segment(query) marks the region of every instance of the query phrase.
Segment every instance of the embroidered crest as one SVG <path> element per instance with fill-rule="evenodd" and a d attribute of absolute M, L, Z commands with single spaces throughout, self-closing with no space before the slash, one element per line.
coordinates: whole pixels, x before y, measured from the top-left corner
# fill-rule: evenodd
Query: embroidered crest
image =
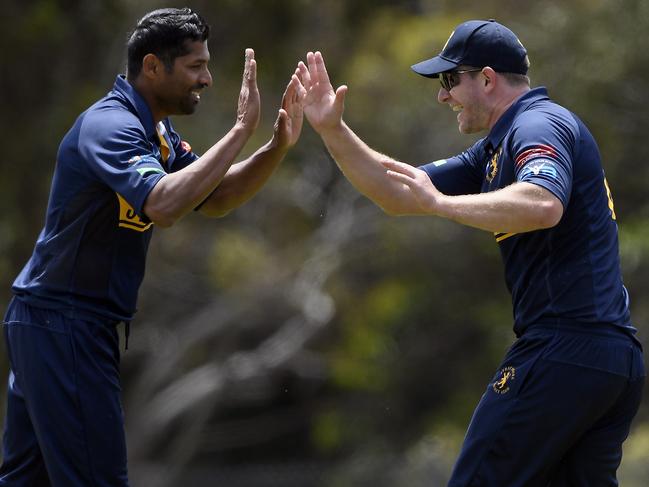
<path fill-rule="evenodd" d="M 499 169 L 499 159 L 502 152 L 502 148 L 495 151 L 490 160 L 487 166 L 486 173 L 486 179 L 488 183 L 492 183 L 494 179 L 498 173 Z"/>
<path fill-rule="evenodd" d="M 514 367 L 509 367 L 509 366 L 502 369 L 499 374 L 499 379 L 495 381 L 492 387 L 494 391 L 498 394 L 506 394 L 510 389 L 511 384 L 515 379 L 516 371 Z"/>

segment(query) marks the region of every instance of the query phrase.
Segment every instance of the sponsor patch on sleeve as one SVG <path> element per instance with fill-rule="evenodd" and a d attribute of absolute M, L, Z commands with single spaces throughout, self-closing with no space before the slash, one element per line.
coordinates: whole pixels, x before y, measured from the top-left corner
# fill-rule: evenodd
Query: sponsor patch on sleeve
<path fill-rule="evenodd" d="M 558 177 L 557 169 L 556 169 L 554 160 L 539 158 L 540 159 L 535 159 L 522 168 L 519 179 L 521 181 L 535 177 L 542 176 L 554 179 Z"/>
<path fill-rule="evenodd" d="M 141 176 L 151 173 L 160 173 L 165 174 L 164 169 L 160 165 L 159 161 L 151 155 L 147 155 L 141 156 L 137 155 L 128 160 L 129 169 L 137 171 Z"/>
<path fill-rule="evenodd" d="M 129 165 L 134 165 L 149 162 L 157 162 L 157 159 L 156 159 L 150 155 L 147 154 L 142 156 L 138 155 L 132 157 L 127 161 Z"/>
<path fill-rule="evenodd" d="M 553 159 L 557 157 L 557 151 L 551 146 L 543 144 L 539 144 L 539 145 L 526 150 L 522 152 L 518 155 L 516 159 L 515 164 L 516 169 L 523 167 L 526 163 L 532 160 L 537 158 L 542 157 Z"/>

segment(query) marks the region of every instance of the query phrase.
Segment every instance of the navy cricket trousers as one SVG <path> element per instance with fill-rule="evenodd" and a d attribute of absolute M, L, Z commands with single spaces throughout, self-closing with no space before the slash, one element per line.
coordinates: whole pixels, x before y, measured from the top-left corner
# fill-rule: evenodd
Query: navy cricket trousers
<path fill-rule="evenodd" d="M 5 315 L 4 332 L 11 368 L 8 387 L 3 449 L 3 462 L 0 468 L 0 486 L 23 487 L 119 487 L 128 485 L 125 438 L 120 394 L 119 361 L 119 341 L 115 323 L 72 319 L 56 311 L 32 307 L 14 298 Z"/>
<path fill-rule="evenodd" d="M 611 326 L 602 325 L 595 330 L 577 327 L 566 329 L 536 327 L 527 332 L 511 347 L 476 408 L 448 487 L 617 487 L 616 472 L 622 457 L 622 444 L 629 434 L 631 422 L 640 404 L 645 375 L 641 346 L 630 337 Z"/>

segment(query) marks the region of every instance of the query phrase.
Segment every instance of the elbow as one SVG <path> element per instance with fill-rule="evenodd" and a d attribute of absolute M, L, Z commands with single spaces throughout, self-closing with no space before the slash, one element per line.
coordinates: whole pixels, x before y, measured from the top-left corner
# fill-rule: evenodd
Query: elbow
<path fill-rule="evenodd" d="M 197 210 L 204 216 L 212 218 L 222 218 L 229 214 L 230 212 L 236 205 L 231 204 L 223 196 L 223 192 L 219 192 L 219 194 L 213 193 L 198 206 Z"/>
<path fill-rule="evenodd" d="M 168 215 L 156 214 L 152 215 L 147 215 L 150 219 L 157 227 L 166 228 L 173 226 L 178 219 Z"/>
<path fill-rule="evenodd" d="M 410 215 L 412 214 L 404 204 L 400 200 L 396 199 L 380 199 L 368 197 L 374 203 L 387 215 L 392 217 L 396 217 Z"/>
<path fill-rule="evenodd" d="M 169 220 L 154 220 L 154 224 L 159 227 L 162 228 L 170 228 L 174 224 L 176 220 L 172 220 L 168 219 Z"/>
<path fill-rule="evenodd" d="M 197 210 L 203 215 L 212 218 L 221 218 L 227 216 L 230 212 L 232 208 L 227 208 L 209 207 L 206 205 Z"/>
<path fill-rule="evenodd" d="M 146 217 L 157 226 L 163 228 L 171 227 L 183 214 L 182 209 L 167 190 L 166 180 L 171 178 L 167 176 L 159 180 L 159 181 L 149 194 L 144 202 L 142 210 Z"/>
<path fill-rule="evenodd" d="M 177 215 L 169 210 L 156 208 L 152 205 L 145 205 L 145 208 L 143 210 L 146 216 L 158 227 L 164 228 L 168 228 L 174 225 L 181 215 Z"/>
<path fill-rule="evenodd" d="M 553 197 L 552 199 L 541 204 L 539 210 L 539 228 L 551 228 L 557 225 L 562 218 L 564 209 L 562 203 L 557 198 Z"/>

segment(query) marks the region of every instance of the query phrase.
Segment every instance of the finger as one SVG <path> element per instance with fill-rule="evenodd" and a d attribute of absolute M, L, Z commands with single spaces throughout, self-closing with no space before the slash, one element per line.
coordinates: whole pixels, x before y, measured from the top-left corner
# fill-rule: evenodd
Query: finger
<path fill-rule="evenodd" d="M 291 104 L 295 104 L 297 97 L 297 91 L 301 85 L 297 77 L 294 73 L 290 79 L 282 96 L 281 107 L 288 110 L 287 107 Z"/>
<path fill-rule="evenodd" d="M 304 101 L 305 96 L 306 98 L 307 91 L 300 81 L 299 77 L 298 77 L 295 73 L 291 79 L 295 78 L 297 83 L 296 86 L 295 99 L 295 103 L 299 104 L 297 105 L 302 105 Z"/>
<path fill-rule="evenodd" d="M 249 76 L 250 65 L 250 61 L 253 56 L 254 58 L 254 54 L 250 53 L 251 49 L 247 48 L 249 49 L 245 49 L 244 54 L 244 68 L 242 80 L 245 83 Z"/>
<path fill-rule="evenodd" d="M 256 62 L 254 59 L 254 50 L 251 48 L 246 48 L 244 58 L 244 64 L 243 83 L 247 82 L 256 81 Z"/>
<path fill-rule="evenodd" d="M 296 73 L 304 87 L 308 90 L 311 85 L 311 80 L 309 71 L 307 67 L 304 62 L 300 61 L 297 68 Z"/>
<path fill-rule="evenodd" d="M 390 161 L 386 160 L 382 162 L 383 166 L 387 168 L 388 170 L 402 174 L 412 179 L 416 178 L 416 168 L 408 164 L 397 161 Z"/>
<path fill-rule="evenodd" d="M 336 90 L 335 95 L 335 104 L 341 112 L 344 108 L 344 102 L 346 94 L 348 88 L 346 85 L 342 85 Z"/>
<path fill-rule="evenodd" d="M 278 116 L 276 120 L 276 127 L 285 127 L 288 122 L 289 117 L 287 111 L 282 108 L 278 110 Z"/>
<path fill-rule="evenodd" d="M 256 84 L 257 80 L 257 65 L 256 60 L 252 59 L 251 58 L 249 69 L 248 78 L 247 80 L 249 84 Z"/>
<path fill-rule="evenodd" d="M 416 182 L 412 178 L 402 173 L 391 170 L 388 170 L 386 173 L 388 177 L 394 180 L 403 184 L 409 188 L 412 188 Z"/>
<path fill-rule="evenodd" d="M 300 72 L 297 68 L 293 74 L 292 73 L 291 80 L 296 79 L 297 83 L 296 88 L 296 93 L 299 94 L 304 88 L 304 86 L 300 76 Z"/>
<path fill-rule="evenodd" d="M 281 138 L 286 138 L 288 134 L 289 130 L 290 118 L 287 113 L 284 109 L 278 109 L 278 115 L 275 121 L 274 126 L 274 132 Z"/>
<path fill-rule="evenodd" d="M 314 54 L 315 63 L 315 67 L 317 71 L 318 75 L 319 82 L 327 84 L 330 84 L 329 76 L 328 75 L 322 54 L 318 51 Z"/>
<path fill-rule="evenodd" d="M 290 93 L 291 97 L 290 96 L 290 101 L 292 104 L 296 104 L 298 102 L 298 98 L 299 88 L 301 85 L 298 78 L 297 78 L 296 74 L 293 74 L 289 83 L 289 87 L 291 87 Z"/>
<path fill-rule="evenodd" d="M 289 103 L 291 108 L 289 115 L 293 116 L 299 114 L 302 108 L 301 105 L 306 91 L 302 86 L 297 76 L 293 74 L 287 88 L 287 103 Z"/>
<path fill-rule="evenodd" d="M 299 61 L 296 70 L 301 82 L 304 84 L 308 83 L 310 80 L 310 75 L 308 69 L 306 65 L 303 61 Z"/>
<path fill-rule="evenodd" d="M 313 85 L 319 82 L 319 74 L 317 68 L 316 60 L 314 52 L 307 52 L 307 62 L 309 77 L 310 75 L 311 85 Z"/>
<path fill-rule="evenodd" d="M 290 110 L 289 106 L 292 105 L 296 89 L 293 79 L 291 78 L 283 94 L 281 102 L 281 108 L 285 109 L 286 111 Z"/>

